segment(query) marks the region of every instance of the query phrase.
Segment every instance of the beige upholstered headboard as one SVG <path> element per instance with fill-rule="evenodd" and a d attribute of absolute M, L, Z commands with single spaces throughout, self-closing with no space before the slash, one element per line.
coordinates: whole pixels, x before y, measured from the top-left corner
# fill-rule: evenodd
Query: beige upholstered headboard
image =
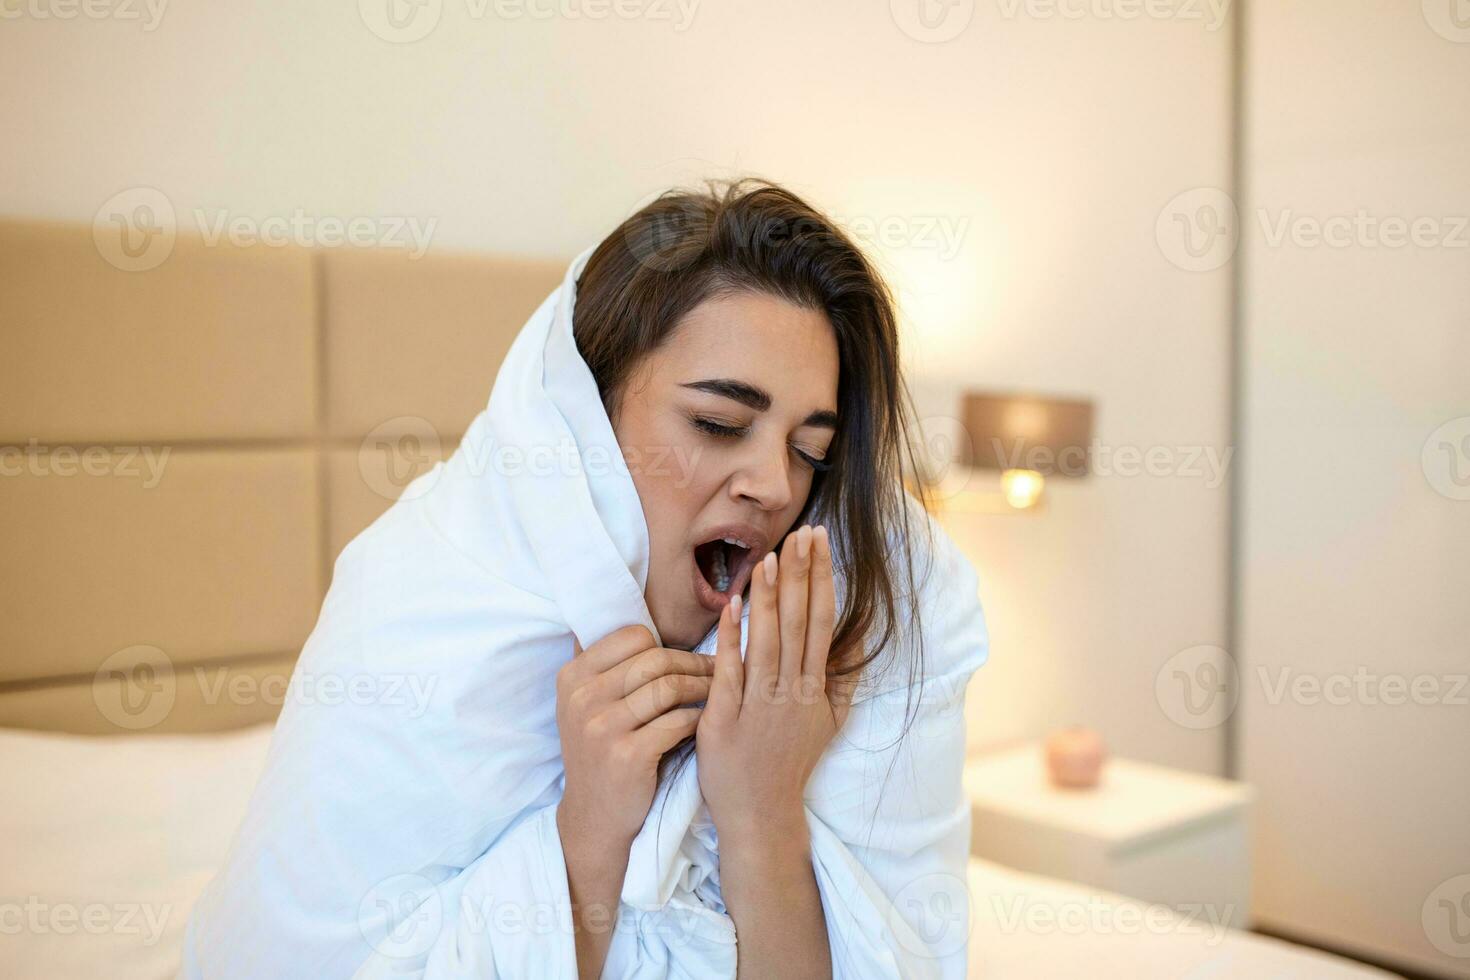
<path fill-rule="evenodd" d="M 399 251 L 226 245 L 179 237 L 160 265 L 132 272 L 92 227 L 0 221 L 0 726 L 106 733 L 219 730 L 270 718 L 278 712 L 295 657 L 313 625 L 337 554 L 419 472 L 454 448 L 469 421 L 485 405 L 498 365 L 521 323 L 561 278 L 562 262 Z"/>

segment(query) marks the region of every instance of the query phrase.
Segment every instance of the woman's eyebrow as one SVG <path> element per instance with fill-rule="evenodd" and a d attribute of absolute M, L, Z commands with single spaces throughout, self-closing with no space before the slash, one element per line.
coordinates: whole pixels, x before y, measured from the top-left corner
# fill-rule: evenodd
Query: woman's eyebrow
<path fill-rule="evenodd" d="M 757 386 L 735 379 L 717 378 L 684 383 L 680 386 L 731 399 L 757 411 L 766 412 L 773 402 L 770 394 Z M 834 410 L 815 410 L 803 420 L 802 425 L 837 429 L 838 417 Z"/>
<path fill-rule="evenodd" d="M 768 411 L 772 403 L 772 397 L 762 389 L 743 381 L 722 378 L 696 381 L 682 384 L 681 386 L 728 398 L 760 412 Z"/>

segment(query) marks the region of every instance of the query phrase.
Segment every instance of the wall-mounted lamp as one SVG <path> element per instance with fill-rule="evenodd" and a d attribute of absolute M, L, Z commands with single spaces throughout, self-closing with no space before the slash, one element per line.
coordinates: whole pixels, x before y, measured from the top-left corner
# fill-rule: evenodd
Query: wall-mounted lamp
<path fill-rule="evenodd" d="M 1048 479 L 1085 477 L 1089 473 L 1094 407 L 1090 401 L 1019 394 L 967 393 L 962 397 L 959 430 L 954 439 L 954 462 L 959 468 L 930 484 L 938 506 L 948 511 L 980 513 L 1017 513 L 1035 510 L 1041 502 Z M 999 491 L 986 475 L 999 473 Z"/>
<path fill-rule="evenodd" d="M 1044 477 L 1042 473 L 1029 469 L 1007 469 L 1002 472 L 1002 491 L 1008 504 L 1015 509 L 1020 510 L 1031 508 L 1040 500 L 1044 487 Z"/>

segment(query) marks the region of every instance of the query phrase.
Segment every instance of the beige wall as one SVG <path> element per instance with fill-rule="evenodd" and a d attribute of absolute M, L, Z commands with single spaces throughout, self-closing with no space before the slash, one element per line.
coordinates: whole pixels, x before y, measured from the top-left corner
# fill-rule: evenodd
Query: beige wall
<path fill-rule="evenodd" d="M 1470 28 L 1450 30 L 1450 3 L 1353 4 L 1300 0 L 1250 5 L 1246 139 L 1249 195 L 1245 198 L 1246 338 L 1241 741 L 1243 775 L 1259 787 L 1255 871 L 1256 913 L 1269 925 L 1442 973 L 1470 977 L 1470 945 L 1449 931 L 1453 916 L 1464 931 L 1470 879 L 1470 690 L 1462 686 L 1470 667 L 1470 445 L 1470 357 L 1470 117 Z M 1393 227 L 1350 232 L 1343 247 L 1315 244 L 1309 222 L 1361 213 L 1368 219 L 1420 222 L 1421 244 L 1399 243 Z M 1415 705 L 1396 684 L 1417 684 L 1428 703 Z M 1297 240 L 1271 241 L 1287 214 Z"/>
<path fill-rule="evenodd" d="M 390 43 L 368 30 L 356 4 L 168 4 L 157 23 L 19 18 L 0 29 L 1 212 L 89 220 L 117 193 L 142 184 L 162 190 L 183 226 L 232 218 L 414 218 L 433 244 L 565 257 L 593 241 L 649 192 L 700 175 L 752 170 L 784 181 L 855 224 L 884 228 L 880 249 L 908 310 L 914 373 L 928 413 L 950 414 L 960 384 L 1077 394 L 1097 400 L 1099 439 L 1114 447 L 1222 447 L 1227 437 L 1227 272 L 1190 273 L 1171 264 L 1155 236 L 1156 218 L 1174 193 L 1228 182 L 1229 35 L 1206 4 L 1188 5 L 1206 19 L 1064 19 L 1046 5 L 984 2 L 940 8 L 974 20 L 943 44 L 899 3 L 699 2 L 690 21 L 645 19 L 506 18 L 468 0 L 444 0 L 436 29 L 415 43 Z M 1154 674 L 1180 648 L 1224 641 L 1225 491 L 1189 477 L 1102 477 L 1053 491 L 1044 517 L 958 519 L 952 524 L 981 569 L 994 633 L 993 662 L 978 676 L 972 710 L 976 746 L 1033 734 L 1070 720 L 1097 723 L 1121 753 L 1213 772 L 1220 765 L 1222 734 L 1174 725 L 1156 702 Z"/>

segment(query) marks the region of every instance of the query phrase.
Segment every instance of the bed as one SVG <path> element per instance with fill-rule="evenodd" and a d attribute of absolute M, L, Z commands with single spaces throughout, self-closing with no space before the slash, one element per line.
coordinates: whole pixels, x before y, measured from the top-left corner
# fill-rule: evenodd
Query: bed
<path fill-rule="evenodd" d="M 174 975 L 189 909 L 224 855 L 269 746 L 270 725 L 256 725 L 235 732 L 211 735 L 140 735 L 97 738 L 8 730 L 0 733 L 0 766 L 11 785 L 25 788 L 0 815 L 0 840 L 4 840 L 4 941 L 0 943 L 0 976 L 153 980 Z M 1389 975 L 1283 942 L 1194 922 L 1115 896 L 1012 870 L 976 859 L 971 863 L 970 976 L 998 980 L 1056 977 L 1123 978 L 1369 978 Z"/>
<path fill-rule="evenodd" d="M 0 361 L 10 366 L 0 424 L 0 562 L 0 769 L 8 788 L 0 825 L 0 977 L 171 977 L 191 905 L 222 859 L 260 767 L 296 654 L 314 622 L 337 552 L 421 472 L 451 451 L 487 397 L 496 366 L 524 318 L 558 281 L 563 263 L 524 258 L 217 244 L 180 236 L 160 264 L 140 272 L 111 265 L 98 239 L 108 228 L 0 221 Z M 1384 974 L 1284 943 L 1181 921 L 1130 902 L 976 861 L 969 870 L 971 974 L 978 977 L 1366 977 Z"/>

